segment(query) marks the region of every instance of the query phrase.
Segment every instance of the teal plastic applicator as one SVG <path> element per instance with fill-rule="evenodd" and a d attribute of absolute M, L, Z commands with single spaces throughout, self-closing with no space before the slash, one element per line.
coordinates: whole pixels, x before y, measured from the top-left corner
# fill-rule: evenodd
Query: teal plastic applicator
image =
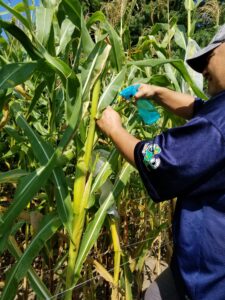
<path fill-rule="evenodd" d="M 138 113 L 141 118 L 145 124 L 150 125 L 156 122 L 160 117 L 160 115 L 153 105 L 152 105 L 148 99 L 140 98 L 142 99 L 137 100 L 137 105 Z M 136 93 L 137 93 L 140 86 L 140 84 L 135 85 L 129 86 L 128 87 L 122 90 L 119 94 L 120 95 L 127 100 L 129 100 L 133 97 L 134 97 Z"/>

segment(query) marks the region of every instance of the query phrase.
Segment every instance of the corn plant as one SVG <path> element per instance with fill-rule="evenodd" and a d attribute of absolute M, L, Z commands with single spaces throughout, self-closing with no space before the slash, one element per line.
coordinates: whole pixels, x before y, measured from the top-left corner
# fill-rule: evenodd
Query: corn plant
<path fill-rule="evenodd" d="M 141 291 L 140 281 L 145 259 L 153 243 L 161 231 L 166 228 L 167 217 L 160 217 L 159 223 L 155 215 L 157 208 L 146 195 L 134 169 L 120 157 L 113 145 L 97 130 L 95 121 L 109 104 L 120 112 L 127 130 L 141 138 L 150 138 L 171 126 L 184 122 L 160 108 L 161 117 L 157 125 L 147 126 L 141 123 L 134 105 L 123 102 L 117 93 L 125 86 L 137 82 L 144 82 L 181 90 L 183 82 L 198 96 L 205 98 L 204 94 L 190 75 L 183 61 L 187 45 L 184 34 L 173 19 L 169 25 L 170 31 L 166 33 L 167 25 L 159 24 L 153 26 L 151 35 L 141 37 L 137 46 L 132 50 L 127 27 L 128 14 L 122 11 L 118 26 L 113 27 L 101 11 L 96 12 L 88 18 L 84 17 L 80 0 L 43 0 L 40 6 L 35 8 L 35 19 L 26 0 L 20 4 L 25 15 L 16 7 L 12 8 L 0 1 L 1 5 L 14 16 L 11 22 L 0 20 L 0 24 L 7 36 L 1 38 L 0 59 L 1 63 L 0 106 L 2 112 L 0 126 L 1 171 L 0 175 L 1 193 L 1 203 L 7 206 L 0 211 L 0 247 L 1 255 L 10 253 L 12 260 L 11 267 L 4 279 L 4 287 L 1 294 L 1 299 L 13 299 L 23 288 L 28 292 L 30 288 L 39 299 L 55 299 L 59 296 L 68 300 L 83 295 L 83 299 L 97 299 L 104 284 L 96 282 L 96 276 L 91 284 L 93 294 L 84 287 L 82 293 L 77 292 L 75 288 L 90 278 L 93 271 L 106 281 L 110 287 L 110 292 L 104 296 L 113 299 L 132 299 L 135 292 L 140 295 Z M 128 205 L 136 207 L 131 195 L 136 195 L 144 210 L 140 212 L 140 220 L 147 220 L 139 232 L 138 238 L 144 240 L 132 252 L 125 245 L 135 240 L 129 230 L 127 215 Z M 37 272 L 36 260 L 46 269 L 50 269 L 50 279 L 46 282 Z M 170 43 L 181 47 L 182 58 L 171 58 Z M 102 256 L 105 251 L 112 251 L 111 268 Z M 155 34 L 159 30 L 165 33 L 163 41 Z M 135 281 L 138 286 L 135 290 L 132 285 Z M 22 235 L 23 248 L 19 243 Z M 131 9 L 136 2 L 132 0 Z M 9 187 L 12 193 L 6 192 Z"/>

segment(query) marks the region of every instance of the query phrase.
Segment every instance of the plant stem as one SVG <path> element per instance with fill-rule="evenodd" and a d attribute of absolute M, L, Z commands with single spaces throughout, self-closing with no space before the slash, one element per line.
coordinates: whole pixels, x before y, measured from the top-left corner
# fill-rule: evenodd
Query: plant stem
<path fill-rule="evenodd" d="M 190 38 L 191 36 L 191 10 L 192 12 L 191 7 L 191 5 L 190 0 L 188 2 L 187 17 L 187 37 Z"/>
<path fill-rule="evenodd" d="M 112 290 L 112 295 L 111 300 L 115 300 L 119 299 L 118 283 L 119 279 L 120 267 L 121 255 L 121 251 L 119 237 L 118 231 L 117 224 L 115 220 L 111 218 L 110 221 L 110 227 L 112 238 L 114 250 L 114 284 Z"/>
<path fill-rule="evenodd" d="M 95 120 L 100 91 L 100 81 L 98 80 L 95 85 L 93 90 L 91 111 L 89 127 L 87 139 L 84 148 L 82 155 L 78 160 L 76 170 L 76 178 L 74 184 L 74 192 L 73 211 L 74 219 L 73 217 L 72 235 L 72 239 L 70 243 L 68 265 L 67 269 L 66 284 L 66 289 L 69 289 L 74 283 L 74 269 L 79 250 L 81 237 L 82 235 L 85 221 L 86 211 L 90 194 L 92 182 L 92 174 L 90 171 L 91 154 L 93 150 L 93 146 L 95 133 Z M 72 299 L 72 289 L 67 291 L 65 298 L 67 300 Z"/>

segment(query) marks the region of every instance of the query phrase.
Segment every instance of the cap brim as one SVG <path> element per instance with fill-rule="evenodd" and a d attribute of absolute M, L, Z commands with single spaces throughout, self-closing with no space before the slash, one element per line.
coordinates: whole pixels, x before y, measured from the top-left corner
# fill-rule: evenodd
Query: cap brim
<path fill-rule="evenodd" d="M 206 47 L 198 51 L 195 56 L 186 60 L 186 61 L 191 68 L 200 73 L 202 73 L 205 67 L 207 62 L 207 58 L 209 53 L 216 48 L 221 45 L 221 42 L 217 43 L 210 44 Z"/>

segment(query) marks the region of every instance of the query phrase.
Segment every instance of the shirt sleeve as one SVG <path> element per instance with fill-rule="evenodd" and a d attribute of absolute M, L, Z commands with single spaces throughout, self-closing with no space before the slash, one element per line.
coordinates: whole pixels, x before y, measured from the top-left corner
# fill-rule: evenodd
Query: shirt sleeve
<path fill-rule="evenodd" d="M 206 102 L 200 98 L 196 97 L 198 98 L 195 98 L 194 106 L 193 111 L 193 116 L 194 118 L 203 107 Z"/>
<path fill-rule="evenodd" d="M 157 136 L 151 140 L 139 142 L 136 146 L 134 151 L 135 163 L 145 186 L 152 199 L 156 202 L 170 199 L 188 194 L 218 171 L 225 165 L 224 150 L 224 141 L 222 136 L 218 129 L 206 119 L 202 117 L 196 117 L 183 126 L 171 129 Z"/>

